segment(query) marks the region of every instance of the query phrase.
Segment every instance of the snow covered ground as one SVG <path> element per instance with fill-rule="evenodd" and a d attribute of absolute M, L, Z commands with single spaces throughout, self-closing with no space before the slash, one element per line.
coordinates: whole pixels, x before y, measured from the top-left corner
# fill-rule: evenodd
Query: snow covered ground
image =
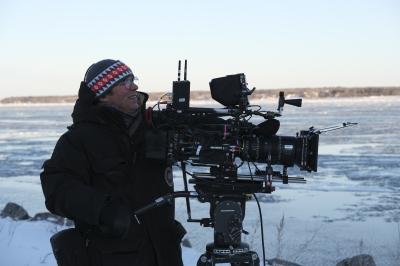
<path fill-rule="evenodd" d="M 49 239 L 54 233 L 64 229 L 64 227 L 45 221 L 37 221 L 33 222 L 23 221 L 14 221 L 9 218 L 4 219 L 0 219 L 0 265 L 5 266 L 40 266 L 45 265 L 52 266 L 57 265 L 51 249 Z M 200 254 L 192 249 L 183 247 L 183 255 L 184 265 L 194 266 Z"/>
<path fill-rule="evenodd" d="M 259 195 L 262 207 L 267 259 L 280 254 L 282 258 L 306 265 L 333 265 L 341 259 L 363 253 L 373 254 L 377 265 L 400 266 L 400 132 L 400 97 L 369 97 L 367 98 L 345 99 L 304 100 L 302 109 L 286 106 L 281 122 L 280 135 L 294 135 L 296 131 L 312 126 L 323 127 L 345 121 L 360 122 L 358 126 L 320 136 L 319 163 L 318 173 L 305 174 L 293 168 L 289 174 L 306 176 L 307 184 L 274 184 L 278 190 L 270 195 Z M 0 211 L 10 200 L 25 207 L 31 216 L 45 210 L 39 178 L 41 164 L 50 154 L 58 137 L 70 123 L 71 106 L 2 106 L 0 110 Z M 55 265 L 48 242 L 50 235 L 61 228 L 45 222 L 14 222 L 8 219 L 0 219 L 0 265 Z M 195 265 L 200 254 L 204 252 L 205 245 L 213 239 L 212 229 L 186 222 L 186 208 L 184 199 L 177 199 L 176 204 L 177 217 L 189 231 L 187 237 L 194 248 L 184 250 L 185 265 Z M 242 238 L 261 256 L 260 222 L 255 202 L 250 200 L 247 204 L 244 227 L 250 234 Z M 192 200 L 192 218 L 208 218 L 209 206 Z M 178 167 L 174 171 L 175 190 L 182 190 L 181 176 Z M 261 103 L 268 110 L 276 109 L 276 102 Z M 278 228 L 283 216 L 284 225 Z"/>

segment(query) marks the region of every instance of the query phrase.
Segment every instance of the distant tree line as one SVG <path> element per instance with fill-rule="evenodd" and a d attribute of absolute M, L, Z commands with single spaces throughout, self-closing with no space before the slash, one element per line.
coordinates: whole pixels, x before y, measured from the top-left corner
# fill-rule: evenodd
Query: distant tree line
<path fill-rule="evenodd" d="M 250 98 L 253 100 L 259 100 L 269 98 L 278 97 L 279 91 L 284 91 L 286 96 L 308 98 L 323 98 L 346 97 L 386 96 L 396 96 L 400 95 L 400 87 L 324 87 L 322 88 L 306 88 L 274 89 L 257 89 Z M 67 96 L 34 96 L 8 97 L 0 100 L 1 104 L 32 103 L 72 103 L 76 101 L 77 97 L 76 95 L 71 95 Z M 211 99 L 210 91 L 191 91 L 191 100 L 207 100 Z M 165 92 L 150 92 L 150 101 L 157 101 Z"/>

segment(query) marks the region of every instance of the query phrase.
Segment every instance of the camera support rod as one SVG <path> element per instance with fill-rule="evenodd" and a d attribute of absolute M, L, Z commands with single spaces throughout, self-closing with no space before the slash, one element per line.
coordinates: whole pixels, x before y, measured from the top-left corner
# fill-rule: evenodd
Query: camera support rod
<path fill-rule="evenodd" d="M 188 185 L 186 171 L 186 163 L 182 161 L 181 162 L 181 166 L 183 178 L 184 180 L 184 184 L 185 192 L 188 192 Z M 187 212 L 188 216 L 188 220 L 192 220 L 191 215 L 191 209 L 189 199 L 189 195 L 187 195 L 185 196 L 186 202 Z"/>
<path fill-rule="evenodd" d="M 352 122 L 343 122 L 342 124 L 330 126 L 322 129 L 316 129 L 313 127 L 310 128 L 310 131 L 314 133 L 319 135 L 320 134 L 327 132 L 344 128 L 352 126 L 358 125 L 358 123 Z"/>

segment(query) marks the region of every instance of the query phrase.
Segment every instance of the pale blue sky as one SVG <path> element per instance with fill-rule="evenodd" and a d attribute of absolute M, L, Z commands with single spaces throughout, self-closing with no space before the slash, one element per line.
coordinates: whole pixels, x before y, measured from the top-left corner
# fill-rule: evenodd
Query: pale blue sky
<path fill-rule="evenodd" d="M 316 87 L 323 86 L 400 86 L 400 1 L 391 0 L 347 0 L 325 1 L 321 0 L 231 1 L 176 1 L 95 1 L 71 0 L 67 1 L 43 0 L 22 1 L 16 0 L 0 0 L 0 97 L 27 95 L 71 95 L 76 93 L 85 71 L 92 63 L 105 58 L 119 59 L 128 64 L 139 77 L 141 90 L 148 91 L 169 91 L 176 76 L 178 59 L 189 59 L 188 76 L 192 83 L 192 89 L 208 89 L 208 81 L 215 77 L 242 72 L 246 74 L 249 84 L 258 88 Z"/>

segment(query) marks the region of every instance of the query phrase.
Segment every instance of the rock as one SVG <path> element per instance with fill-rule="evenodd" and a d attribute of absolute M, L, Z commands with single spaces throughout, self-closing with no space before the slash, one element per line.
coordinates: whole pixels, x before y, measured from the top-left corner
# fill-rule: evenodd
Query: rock
<path fill-rule="evenodd" d="M 181 245 L 182 243 L 182 246 L 186 247 L 191 248 L 192 246 L 188 238 L 185 238 L 183 239 Z"/>
<path fill-rule="evenodd" d="M 361 254 L 351 258 L 347 258 L 343 260 L 336 264 L 336 266 L 376 266 L 376 265 L 372 256 L 365 254 Z"/>
<path fill-rule="evenodd" d="M 42 212 L 44 213 L 39 213 L 35 214 L 33 218 L 30 219 L 30 221 L 43 221 L 43 220 L 57 224 L 61 225 L 72 226 L 74 225 L 74 222 L 72 220 L 47 212 Z"/>
<path fill-rule="evenodd" d="M 9 217 L 13 219 L 14 220 L 20 220 L 39 221 L 43 221 L 43 220 L 57 224 L 62 225 L 69 226 L 73 226 L 74 224 L 75 223 L 71 220 L 57 215 L 52 214 L 48 212 L 38 213 L 31 218 L 26 210 L 21 206 L 15 203 L 10 202 L 6 204 L 6 205 L 0 214 L 0 217 L 5 218 L 5 217 Z"/>
<path fill-rule="evenodd" d="M 267 260 L 267 261 L 269 265 L 278 266 L 300 266 L 302 265 L 292 262 L 277 258 L 275 258 L 273 259 Z"/>
<path fill-rule="evenodd" d="M 9 217 L 13 219 L 14 220 L 26 220 L 30 218 L 30 217 L 26 210 L 21 206 L 15 203 L 10 202 L 6 204 L 0 215 L 2 218 Z"/>

